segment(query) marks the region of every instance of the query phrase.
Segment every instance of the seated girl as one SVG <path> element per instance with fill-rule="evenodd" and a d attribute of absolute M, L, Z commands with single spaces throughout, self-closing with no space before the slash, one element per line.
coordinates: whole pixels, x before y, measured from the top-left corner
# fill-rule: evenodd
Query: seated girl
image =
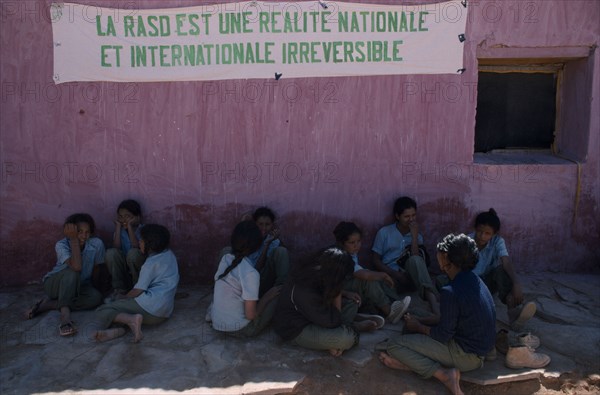
<path fill-rule="evenodd" d="M 411 300 L 410 296 L 407 296 L 401 300 L 395 300 L 390 305 L 390 299 L 384 291 L 382 287 L 390 287 L 390 294 L 394 288 L 394 281 L 387 273 L 365 269 L 359 264 L 358 256 L 361 246 L 362 231 L 352 222 L 340 222 L 335 228 L 333 232 L 336 239 L 336 246 L 351 255 L 354 262 L 354 271 L 351 277 L 344 282 L 342 294 L 345 297 L 354 300 L 359 304 L 360 308 L 367 308 L 372 305 L 384 314 L 388 322 L 397 323 L 407 310 Z"/>
<path fill-rule="evenodd" d="M 468 235 L 474 239 L 479 250 L 479 258 L 473 272 L 482 278 L 492 294 L 498 292 L 498 297 L 508 308 L 508 317 L 509 323 L 514 330 L 520 330 L 527 321 L 534 316 L 537 307 L 533 302 L 523 303 L 523 293 L 521 285 L 508 253 L 504 239 L 498 234 L 500 227 L 500 220 L 495 210 L 491 208 L 486 212 L 479 213 L 474 221 L 475 232 Z"/>
<path fill-rule="evenodd" d="M 261 296 L 274 286 L 279 286 L 284 284 L 287 279 L 289 268 L 289 256 L 287 248 L 283 246 L 280 240 L 280 231 L 275 225 L 275 214 L 269 207 L 260 207 L 253 213 L 252 218 L 260 230 L 262 238 L 262 243 L 259 249 L 248 256 L 252 265 L 260 274 L 260 286 L 259 295 Z"/>
<path fill-rule="evenodd" d="M 77 330 L 70 317 L 71 310 L 82 310 L 94 308 L 102 302 L 102 294 L 92 286 L 92 278 L 98 276 L 98 265 L 104 263 L 105 253 L 103 242 L 98 238 L 94 236 L 95 228 L 95 222 L 89 214 L 78 213 L 70 216 L 66 219 L 63 228 L 65 237 L 57 242 L 55 246 L 58 261 L 52 271 L 45 275 L 42 281 L 47 296 L 33 305 L 27 312 L 27 318 L 31 319 L 41 312 L 56 310 L 60 310 L 60 318 L 59 335 L 64 336 L 74 335 Z"/>
<path fill-rule="evenodd" d="M 474 370 L 483 366 L 484 356 L 495 346 L 495 326 L 496 314 L 493 298 L 484 283 L 472 270 L 476 266 L 478 253 L 475 241 L 463 234 L 459 235 L 449 234 L 437 246 L 437 258 L 441 270 L 450 278 L 450 283 L 440 290 L 440 309 L 441 315 L 439 324 L 432 326 L 426 326 L 408 314 L 405 315 L 406 329 L 413 333 L 399 336 L 387 342 L 385 352 L 381 352 L 379 358 L 389 368 L 402 370 L 412 370 L 426 379 L 432 376 L 438 379 L 455 395 L 463 394 L 460 385 L 460 372 Z"/>
<path fill-rule="evenodd" d="M 106 250 L 106 261 L 107 267 L 112 277 L 113 296 L 108 299 L 113 301 L 117 295 L 127 293 L 139 279 L 139 273 L 146 258 L 139 248 L 139 241 L 141 237 L 141 230 L 143 226 L 141 223 L 141 208 L 138 202 L 134 200 L 125 200 L 120 203 L 117 209 L 117 217 L 115 221 L 115 227 L 113 235 L 113 248 Z"/>
<path fill-rule="evenodd" d="M 358 343 L 360 331 L 373 329 L 371 320 L 364 320 L 357 316 L 358 304 L 353 301 L 342 298 L 342 290 L 345 279 L 353 272 L 353 262 L 351 256 L 345 252 L 335 247 L 330 248 L 319 254 L 315 261 L 307 265 L 297 265 L 283 289 L 279 299 L 273 320 L 275 332 L 284 340 L 305 348 L 316 350 L 328 350 L 332 356 L 338 356 Z M 383 321 L 376 324 L 383 325 Z"/>
<path fill-rule="evenodd" d="M 519 331 L 527 321 L 535 315 L 536 309 L 535 303 L 529 302 L 524 304 L 522 287 L 509 256 L 504 239 L 498 233 L 500 229 L 500 220 L 495 210 L 491 207 L 488 211 L 479 213 L 475 219 L 474 226 L 475 232 L 468 235 L 474 239 L 479 250 L 478 261 L 472 272 L 480 276 L 492 294 L 498 293 L 499 300 L 508 306 L 508 321 L 512 330 Z M 448 283 L 449 279 L 444 274 L 435 279 L 438 288 Z"/>
<path fill-rule="evenodd" d="M 268 324 L 272 318 L 276 303 L 276 299 L 279 294 L 281 286 L 272 287 L 259 299 L 259 291 L 260 275 L 253 266 L 248 256 L 256 251 L 261 246 L 262 236 L 258 226 L 252 221 L 243 221 L 236 226 L 231 237 L 231 253 L 225 253 L 221 259 L 215 275 L 213 302 L 210 313 L 213 329 L 240 337 L 249 337 L 258 335 Z"/>
<path fill-rule="evenodd" d="M 134 336 L 133 342 L 139 342 L 143 337 L 141 329 L 142 324 L 151 325 L 159 324 L 167 320 L 173 312 L 175 296 L 179 279 L 177 260 L 173 252 L 169 249 L 170 235 L 168 229 L 161 225 L 153 224 L 148 224 L 141 229 L 140 250 L 146 257 L 145 262 L 141 269 L 138 281 L 126 295 L 119 295 L 115 301 L 101 306 L 96 311 L 101 330 L 95 331 L 91 337 L 98 341 L 106 341 L 122 336 L 126 333 L 126 329 L 122 326 L 110 328 L 112 324 L 122 324 L 129 328 Z"/>

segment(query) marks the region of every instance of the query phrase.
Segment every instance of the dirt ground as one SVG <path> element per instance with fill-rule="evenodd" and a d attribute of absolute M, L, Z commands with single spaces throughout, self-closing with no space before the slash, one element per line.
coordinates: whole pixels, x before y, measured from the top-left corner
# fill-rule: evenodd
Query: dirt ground
<path fill-rule="evenodd" d="M 337 361 L 337 366 L 326 360 L 316 361 L 306 379 L 298 385 L 294 393 L 300 395 L 389 395 L 413 395 L 437 394 L 445 395 L 450 393 L 435 379 L 425 380 L 412 373 L 395 371 L 386 368 L 375 359 L 362 368 L 353 368 L 351 377 L 331 377 L 330 371 L 346 372 L 350 370 L 344 361 Z M 558 378 L 545 378 L 483 386 L 470 383 L 461 382 L 461 387 L 466 394 L 489 395 L 496 395 L 500 394 L 513 395 L 600 395 L 600 374 L 596 373 L 585 374 L 578 366 L 578 372 L 563 375 Z"/>
<path fill-rule="evenodd" d="M 230 338 L 215 331 L 204 320 L 211 293 L 209 287 L 183 286 L 176 301 L 176 314 L 158 327 L 148 327 L 140 344 L 132 345 L 128 336 L 100 344 L 90 341 L 87 336 L 94 317 L 94 311 L 74 312 L 74 318 L 81 332 L 73 338 L 62 338 L 57 335 L 58 312 L 49 312 L 31 320 L 23 320 L 21 313 L 44 293 L 38 285 L 10 290 L 0 290 L 0 395 L 45 393 L 114 394 L 171 394 L 184 393 L 212 395 L 285 393 L 284 388 L 294 388 L 293 393 L 300 395 L 448 395 L 449 391 L 435 379 L 424 380 L 412 372 L 391 370 L 380 363 L 373 348 L 379 342 L 400 332 L 401 328 L 393 325 L 385 327 L 375 333 L 362 336 L 360 344 L 336 359 L 327 353 L 303 349 L 284 343 L 270 330 L 253 339 Z M 529 395 L 600 394 L 600 290 L 597 286 L 600 276 L 539 274 L 527 280 L 527 293 L 540 307 L 531 325 L 543 342 L 542 352 L 552 355 L 553 361 L 539 378 L 485 386 L 462 381 L 462 389 L 467 394 L 497 395 Z M 496 374 L 491 363 L 486 371 Z"/>

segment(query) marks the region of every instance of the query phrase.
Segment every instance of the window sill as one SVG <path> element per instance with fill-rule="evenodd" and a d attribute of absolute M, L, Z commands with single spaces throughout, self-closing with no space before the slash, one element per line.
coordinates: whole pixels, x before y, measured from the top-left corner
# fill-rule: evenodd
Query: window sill
<path fill-rule="evenodd" d="M 531 164 L 550 165 L 556 165 L 575 164 L 574 162 L 557 156 L 553 154 L 548 150 L 539 151 L 525 150 L 495 150 L 488 153 L 474 153 L 473 160 L 474 164 L 497 165 Z"/>

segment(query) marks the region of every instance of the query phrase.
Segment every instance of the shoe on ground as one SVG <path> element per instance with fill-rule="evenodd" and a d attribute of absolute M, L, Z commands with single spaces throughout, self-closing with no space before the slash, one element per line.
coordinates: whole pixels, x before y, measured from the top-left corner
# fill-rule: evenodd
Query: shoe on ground
<path fill-rule="evenodd" d="M 519 330 L 523 327 L 525 323 L 535 315 L 536 310 L 536 306 L 534 302 L 529 302 L 525 304 L 520 310 L 518 315 L 514 322 L 511 323 L 511 329 L 515 330 Z"/>
<path fill-rule="evenodd" d="M 508 331 L 504 329 L 500 329 L 496 334 L 496 338 L 495 347 L 497 351 L 503 354 L 506 354 L 508 350 Z"/>
<path fill-rule="evenodd" d="M 391 322 L 394 324 L 398 323 L 399 321 L 406 312 L 407 311 L 411 301 L 411 296 L 407 296 L 402 300 L 393 302 L 390 308 L 390 313 L 387 318 L 387 321 Z"/>
<path fill-rule="evenodd" d="M 550 356 L 540 353 L 536 353 L 531 347 L 521 345 L 517 346 L 510 346 L 506 355 L 505 364 L 508 368 L 514 369 L 529 368 L 541 368 L 549 364 L 551 360 Z"/>
<path fill-rule="evenodd" d="M 539 348 L 540 344 L 540 339 L 536 336 L 528 332 L 523 332 L 515 335 L 514 341 L 515 345 L 522 345 L 527 346 L 533 349 L 535 349 Z"/>
<path fill-rule="evenodd" d="M 376 325 L 375 329 L 379 329 L 383 327 L 385 323 L 385 319 L 382 317 L 378 315 L 365 314 L 357 313 L 355 317 L 355 321 L 359 321 L 357 322 L 368 320 L 374 322 Z"/>

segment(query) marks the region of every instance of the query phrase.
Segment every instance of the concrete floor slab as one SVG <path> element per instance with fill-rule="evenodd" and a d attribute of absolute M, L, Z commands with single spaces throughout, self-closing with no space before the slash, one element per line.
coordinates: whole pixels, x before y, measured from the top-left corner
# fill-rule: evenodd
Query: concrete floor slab
<path fill-rule="evenodd" d="M 23 322 L 22 314 L 43 292 L 39 286 L 0 291 L 0 394 L 60 393 L 113 394 L 158 394 L 175 393 L 212 394 L 269 394 L 291 392 L 304 380 L 331 380 L 334 385 L 342 387 L 357 380 L 363 370 L 371 373 L 362 379 L 374 385 L 400 375 L 405 382 L 417 381 L 410 387 L 441 389 L 435 380 L 423 381 L 410 372 L 393 372 L 379 365 L 375 345 L 402 332 L 402 324 L 387 325 L 379 331 L 363 334 L 359 345 L 338 358 L 330 357 L 328 353 L 305 350 L 283 342 L 269 329 L 253 340 L 236 339 L 214 331 L 203 319 L 210 300 L 210 287 L 180 286 L 173 317 L 157 327 L 144 327 L 144 338 L 140 344 L 131 344 L 131 333 L 107 343 L 91 342 L 90 335 L 94 329 L 94 312 L 73 312 L 73 319 L 80 330 L 76 336 L 68 338 L 58 337 L 58 313 L 51 312 Z M 595 310 L 599 304 L 596 288 L 590 286 L 591 282 L 599 283 L 599 276 L 560 275 L 550 274 L 524 278 L 526 296 L 559 317 L 577 317 L 576 322 L 587 321 L 576 325 L 545 321 L 543 313 L 528 322 L 527 329 L 540 337 L 542 344 L 540 351 L 550 355 L 553 361 L 543 369 L 512 370 L 505 367 L 502 353 L 494 362 L 486 362 L 482 369 L 462 374 L 462 381 L 483 385 L 513 382 L 546 376 L 552 377 L 572 371 L 578 366 L 584 366 L 592 372 L 600 372 L 600 319 Z M 414 311 L 427 308 L 415 295 Z M 498 317 L 500 321 L 506 312 L 505 307 L 498 304 Z M 578 281 L 586 280 L 585 286 L 577 287 Z"/>

